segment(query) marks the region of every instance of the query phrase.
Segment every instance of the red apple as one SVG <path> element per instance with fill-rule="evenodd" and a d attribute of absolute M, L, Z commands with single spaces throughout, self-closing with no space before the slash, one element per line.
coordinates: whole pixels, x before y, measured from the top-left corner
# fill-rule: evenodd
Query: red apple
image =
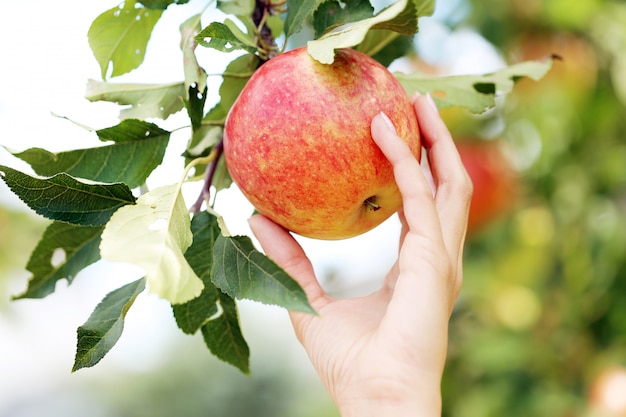
<path fill-rule="evenodd" d="M 468 224 L 468 234 L 472 234 L 478 231 L 497 218 L 511 209 L 517 196 L 518 186 L 516 173 L 504 156 L 497 141 L 462 140 L 457 143 L 457 147 L 464 165 L 473 183 L 474 189 L 471 202 Z"/>
<path fill-rule="evenodd" d="M 550 71 L 538 82 L 527 78 L 520 79 L 515 88 L 515 96 L 521 99 L 526 99 L 531 103 L 535 103 L 538 98 L 544 100 L 552 94 L 566 95 L 571 100 L 587 100 L 588 95 L 594 91 L 598 76 L 598 58 L 593 46 L 588 40 L 577 34 L 566 32 L 546 32 L 530 31 L 520 35 L 511 49 L 514 60 L 524 61 L 544 58 L 553 54 L 559 55 L 560 59 L 555 60 Z"/>
<path fill-rule="evenodd" d="M 253 75 L 230 110 L 225 126 L 224 139 L 224 154 L 229 171 L 234 181 L 258 211 L 289 230 L 304 236 L 323 239 L 341 239 L 361 234 L 375 227 L 397 211 L 401 204 L 401 196 L 396 186 L 391 165 L 371 138 L 370 125 L 374 116 L 382 112 L 389 116 L 401 138 L 407 142 L 418 160 L 421 147 L 416 116 L 406 92 L 389 71 L 369 56 L 351 49 L 337 50 L 334 64 L 324 65 L 314 60 L 303 47 L 279 55 L 262 65 Z"/>

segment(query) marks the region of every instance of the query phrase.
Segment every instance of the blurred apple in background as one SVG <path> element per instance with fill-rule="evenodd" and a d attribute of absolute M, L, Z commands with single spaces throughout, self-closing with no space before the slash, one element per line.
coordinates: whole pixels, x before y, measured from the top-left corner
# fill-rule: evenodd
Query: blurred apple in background
<path fill-rule="evenodd" d="M 594 413 L 599 417 L 626 417 L 626 367 L 615 366 L 606 368 L 598 374 L 592 383 L 589 394 L 589 403 Z"/>
<path fill-rule="evenodd" d="M 519 182 L 516 173 L 502 151 L 500 142 L 496 140 L 489 141 L 479 140 L 462 140 L 457 141 L 457 147 L 464 165 L 474 185 L 474 192 L 472 198 L 468 223 L 468 235 L 476 233 L 492 221 L 507 213 L 513 208 L 519 192 Z"/>
<path fill-rule="evenodd" d="M 510 52 L 513 61 L 519 62 L 544 58 L 554 54 L 561 58 L 554 61 L 552 68 L 547 75 L 538 82 L 528 79 L 520 79 L 515 88 L 516 96 L 525 96 L 530 99 L 539 95 L 546 99 L 546 88 L 572 99 L 580 99 L 585 97 L 595 88 L 598 75 L 598 66 L 596 53 L 591 42 L 578 34 L 564 31 L 558 31 L 544 32 L 536 30 L 527 32 L 519 36 L 511 47 Z"/>

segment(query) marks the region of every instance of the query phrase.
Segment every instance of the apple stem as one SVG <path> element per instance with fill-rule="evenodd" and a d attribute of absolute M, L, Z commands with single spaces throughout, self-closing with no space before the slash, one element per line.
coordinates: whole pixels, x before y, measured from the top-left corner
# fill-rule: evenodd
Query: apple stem
<path fill-rule="evenodd" d="M 218 164 L 223 152 L 223 140 L 220 140 L 213 149 L 215 156 L 207 166 L 205 172 L 205 178 L 204 182 L 203 187 L 195 203 L 191 206 L 190 211 L 191 213 L 196 214 L 200 211 L 202 204 L 206 201 L 208 206 L 211 195 L 211 191 L 210 188 L 217 169 Z"/>
<path fill-rule="evenodd" d="M 365 200 L 363 204 L 364 206 L 372 211 L 376 211 L 380 209 L 381 207 L 374 201 L 376 201 L 376 197 L 375 196 L 371 196 Z"/>
<path fill-rule="evenodd" d="M 275 6 L 271 0 L 255 0 L 255 7 L 252 13 L 252 19 L 257 28 L 257 44 L 259 48 L 259 57 L 262 61 L 266 61 L 272 58 L 278 50 L 275 40 L 272 34 L 271 29 L 267 26 L 266 21 L 269 15 L 276 13 Z"/>

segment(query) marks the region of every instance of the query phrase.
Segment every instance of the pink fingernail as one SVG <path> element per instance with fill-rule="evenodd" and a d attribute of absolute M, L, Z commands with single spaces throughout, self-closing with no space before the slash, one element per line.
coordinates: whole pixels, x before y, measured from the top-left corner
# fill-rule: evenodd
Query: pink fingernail
<path fill-rule="evenodd" d="M 395 134 L 397 134 L 397 132 L 392 122 L 389 118 L 385 113 L 381 111 L 380 114 L 385 122 L 388 128 Z"/>
<path fill-rule="evenodd" d="M 426 98 L 431 107 L 434 111 L 438 113 L 438 108 L 433 98 L 430 93 L 426 93 Z"/>

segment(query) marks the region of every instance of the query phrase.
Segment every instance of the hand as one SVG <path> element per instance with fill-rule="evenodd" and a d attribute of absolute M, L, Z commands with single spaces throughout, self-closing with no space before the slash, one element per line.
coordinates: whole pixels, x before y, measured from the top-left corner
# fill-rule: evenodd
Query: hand
<path fill-rule="evenodd" d="M 268 256 L 280 265 L 301 284 L 318 316 L 290 311 L 290 316 L 296 335 L 306 350 L 315 368 L 343 416 L 376 417 L 433 416 L 441 414 L 441 379 L 446 358 L 448 321 L 462 282 L 462 255 L 472 187 L 449 132 L 429 96 L 416 96 L 413 101 L 434 184 L 434 191 L 408 147 L 396 134 L 385 115 L 377 115 L 371 123 L 372 137 L 393 166 L 396 182 L 403 198 L 403 206 L 399 213 L 402 226 L 398 259 L 388 273 L 380 290 L 368 296 L 350 299 L 335 299 L 326 294 L 317 281 L 311 264 L 300 246 L 287 231 L 261 215 L 252 217 L 249 224 Z"/>

